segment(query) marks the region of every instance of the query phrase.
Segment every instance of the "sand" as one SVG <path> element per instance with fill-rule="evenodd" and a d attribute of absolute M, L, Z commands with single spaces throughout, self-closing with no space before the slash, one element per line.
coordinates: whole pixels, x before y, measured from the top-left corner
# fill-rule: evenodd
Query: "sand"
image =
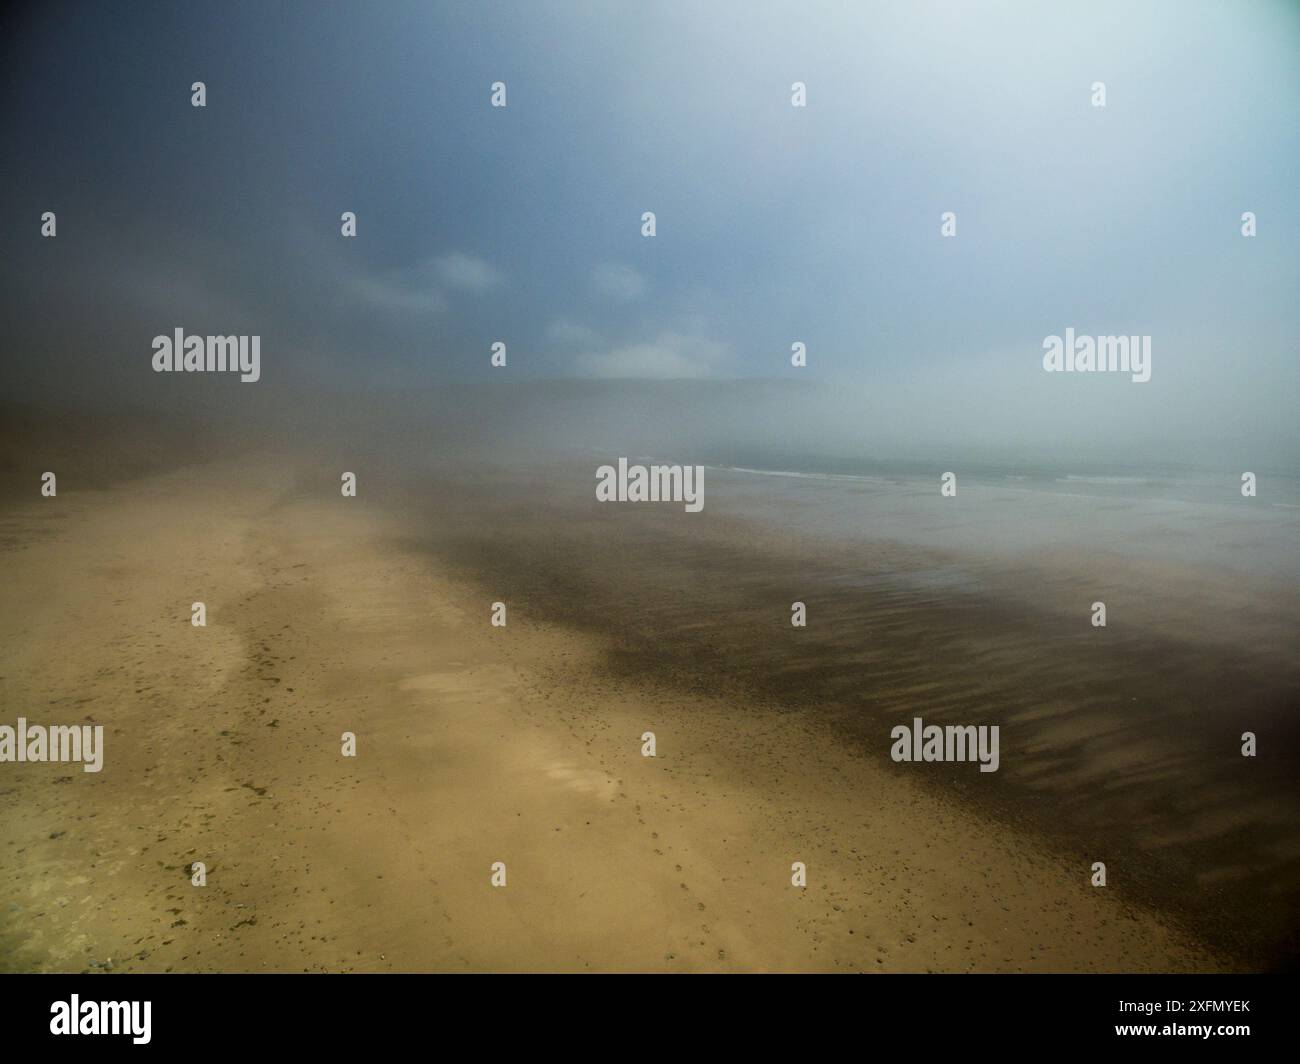
<path fill-rule="evenodd" d="M 555 469 L 551 462 L 476 474 L 473 483 L 444 482 L 419 526 L 439 554 L 474 572 L 480 584 L 603 642 L 602 672 L 622 684 L 722 699 L 749 714 L 806 711 L 810 727 L 834 731 L 841 746 L 1000 824 L 1019 838 L 1036 835 L 1077 860 L 1106 862 L 1110 885 L 1166 914 L 1254 970 L 1294 964 L 1300 915 L 1300 857 L 1294 825 L 1300 817 L 1300 746 L 1296 741 L 1300 600 L 1287 581 L 1268 584 L 1205 562 L 1195 567 L 1143 560 L 1087 542 L 1046 554 L 943 550 L 881 538 L 873 528 L 879 500 L 864 496 L 853 501 L 868 535 L 823 534 L 789 495 L 777 521 L 741 516 L 715 480 L 711 506 L 688 520 L 670 508 L 602 506 L 580 496 L 581 467 Z M 943 764 L 890 765 L 891 729 L 920 716 L 929 723 L 997 725 L 1001 731 L 1001 767 L 991 775 Z M 1088 605 L 1103 595 L 1114 612 L 1108 629 L 1090 625 Z M 1257 757 L 1241 756 L 1241 735 L 1248 730 L 1261 737 Z M 808 627 L 791 628 L 791 600 L 807 603 Z M 932 521 L 929 493 L 915 500 L 917 523 Z M 1035 516 L 1051 517 L 1050 501 L 1038 500 Z"/>
<path fill-rule="evenodd" d="M 762 711 L 735 696 L 629 677 L 609 663 L 617 648 L 590 627 L 564 626 L 511 601 L 505 629 L 488 623 L 496 593 L 474 572 L 420 547 L 417 515 L 338 488 L 284 464 L 220 462 L 10 506 L 0 536 L 0 722 L 103 723 L 106 767 L 95 776 L 70 765 L 0 765 L 0 967 L 7 971 L 1216 971 L 1242 963 L 1210 948 L 1120 884 L 1090 888 L 1087 856 L 1010 825 L 845 743 L 812 706 Z M 207 603 L 207 628 L 190 626 L 191 602 Z M 191 862 L 206 862 L 207 886 L 191 886 Z M 341 734 L 356 733 L 358 756 L 340 756 Z M 807 888 L 790 885 L 794 861 L 807 864 Z M 658 757 L 641 756 L 643 732 L 655 732 Z M 496 861 L 506 864 L 506 886 L 490 883 Z"/>

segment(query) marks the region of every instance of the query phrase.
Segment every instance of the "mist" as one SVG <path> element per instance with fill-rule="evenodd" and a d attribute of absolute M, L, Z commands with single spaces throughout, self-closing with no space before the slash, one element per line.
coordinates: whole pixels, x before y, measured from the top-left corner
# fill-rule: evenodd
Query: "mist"
<path fill-rule="evenodd" d="M 1300 14 L 1293 5 L 1089 5 L 1076 11 L 1027 3 L 822 5 L 658 5 L 650 11 L 495 3 L 468 10 L 411 3 L 370 10 L 302 5 L 140 5 L 123 14 L 52 3 L 10 13 L 6 30 L 4 285 L 4 396 L 49 406 L 77 402 L 260 418 L 301 404 L 302 395 L 369 396 L 432 419 L 480 402 L 483 443 L 532 434 L 557 446 L 712 448 L 753 444 L 846 455 L 983 456 L 1296 468 L 1297 187 Z M 150 372 L 151 339 L 175 330 L 262 336 L 263 378 L 255 386 Z M 1064 332 L 1152 337 L 1152 379 L 1043 372 L 1043 338 Z M 492 108 L 489 88 L 505 84 L 509 106 Z M 57 215 L 57 238 L 41 236 L 44 211 Z M 343 212 L 356 214 L 356 238 L 340 235 Z M 643 211 L 656 213 L 656 236 L 641 235 Z M 806 86 L 807 107 L 790 106 L 794 83 Z M 195 81 L 207 88 L 205 107 L 190 105 Z M 1258 219 L 1256 236 L 1242 236 L 1244 211 Z M 507 346 L 506 366 L 491 365 L 494 343 Z M 791 365 L 793 344 L 804 344 L 807 365 Z"/>

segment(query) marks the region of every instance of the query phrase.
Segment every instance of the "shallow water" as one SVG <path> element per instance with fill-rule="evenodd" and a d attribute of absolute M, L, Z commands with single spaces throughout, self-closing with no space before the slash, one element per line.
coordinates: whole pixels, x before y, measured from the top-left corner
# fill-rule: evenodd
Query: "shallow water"
<path fill-rule="evenodd" d="M 795 530 L 850 542 L 887 539 L 924 547 L 1008 557 L 1030 551 L 1072 551 L 1240 572 L 1269 583 L 1300 587 L 1300 486 L 1292 478 L 1265 478 L 1258 483 L 1259 497 L 1242 497 L 1239 476 L 1209 473 L 1158 478 L 1059 473 L 1052 475 L 968 475 L 957 471 L 957 495 L 941 497 L 939 470 L 925 476 L 902 470 L 890 475 L 706 466 L 706 506 Z"/>

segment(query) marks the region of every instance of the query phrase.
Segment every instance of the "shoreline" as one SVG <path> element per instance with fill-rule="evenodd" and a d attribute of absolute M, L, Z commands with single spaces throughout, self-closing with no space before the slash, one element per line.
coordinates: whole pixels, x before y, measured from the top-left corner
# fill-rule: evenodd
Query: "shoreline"
<path fill-rule="evenodd" d="M 4 822 L 1 939 L 6 970 L 115 971 L 399 970 L 584 971 L 1212 971 L 1238 968 L 1113 887 L 1102 896 L 1034 834 L 1012 834 L 953 801 L 845 749 L 813 711 L 756 712 L 753 705 L 628 680 L 608 668 L 612 644 L 513 608 L 506 629 L 489 626 L 490 596 L 409 543 L 412 518 L 302 490 L 289 470 L 253 488 L 238 466 L 212 466 L 120 485 L 110 494 L 69 494 L 58 532 L 0 560 L 9 594 L 40 606 L 5 614 L 4 709 L 69 704 L 107 726 L 105 765 L 90 796 L 51 773 L 6 774 L 5 798 L 23 813 Z M 192 629 L 187 607 L 207 587 L 209 627 Z M 188 862 L 207 856 L 208 886 L 191 887 Z M 357 733 L 359 757 L 339 758 L 342 731 Z M 641 758 L 640 735 L 655 730 L 659 756 Z M 808 887 L 790 886 L 792 861 L 808 864 Z M 493 861 L 507 862 L 507 887 L 489 885 Z M 81 634 L 74 656 L 59 651 L 73 622 Z"/>
<path fill-rule="evenodd" d="M 1300 946 L 1300 858 L 1293 828 L 1300 811 L 1295 714 L 1300 678 L 1285 633 L 1297 629 L 1297 598 L 1284 588 L 1235 587 L 1220 573 L 1111 557 L 1083 571 L 1058 552 L 1038 554 L 1024 564 L 884 541 L 843 544 L 770 523 L 757 525 L 722 505 L 688 522 L 662 509 L 598 507 L 561 487 L 575 478 L 551 478 L 549 495 L 521 475 L 482 483 L 447 483 L 438 490 L 458 504 L 424 516 L 425 546 L 542 614 L 607 642 L 603 671 L 626 684 L 656 683 L 686 694 L 708 693 L 763 712 L 803 711 L 853 753 L 970 807 L 991 822 L 1017 832 L 1028 830 L 1084 863 L 1102 859 L 1133 895 L 1256 971 L 1294 965 Z M 948 764 L 890 765 L 891 728 L 919 717 L 938 725 L 1001 726 L 1004 763 L 998 773 L 977 779 Z M 1100 589 L 1120 617 L 1107 631 L 1091 628 L 1086 608 Z M 1240 757 L 1240 733 L 1247 729 L 1267 737 L 1269 751 L 1251 760 Z M 809 626 L 792 631 L 788 612 L 792 600 L 807 600 Z"/>

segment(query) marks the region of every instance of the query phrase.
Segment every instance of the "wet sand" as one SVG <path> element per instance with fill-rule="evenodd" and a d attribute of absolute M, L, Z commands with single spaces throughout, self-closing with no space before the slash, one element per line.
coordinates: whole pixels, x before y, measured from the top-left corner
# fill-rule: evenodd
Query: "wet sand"
<path fill-rule="evenodd" d="M 1254 583 L 1234 574 L 1127 558 L 1121 549 L 1041 551 L 1012 560 L 873 541 L 844 544 L 745 520 L 716 501 L 702 514 L 684 515 L 674 508 L 599 506 L 572 489 L 590 463 L 576 462 L 569 476 L 502 473 L 441 486 L 462 504 L 425 523 L 436 549 L 544 615 L 609 642 L 602 669 L 621 683 L 669 685 L 685 693 L 714 695 L 756 711 L 805 713 L 851 751 L 1016 833 L 1031 832 L 1087 867 L 1095 860 L 1106 862 L 1110 886 L 1165 912 L 1198 936 L 1255 969 L 1293 966 L 1300 923 L 1300 688 L 1300 597 L 1288 587 Z M 997 774 L 980 774 L 973 765 L 889 763 L 890 729 L 919 716 L 933 724 L 998 724 L 1003 762 Z M 1106 629 L 1091 626 L 1089 605 L 1100 597 L 1112 610 Z M 807 604 L 808 628 L 790 627 L 790 603 Z M 1257 757 L 1241 757 L 1241 735 L 1248 730 L 1259 738 Z"/>
<path fill-rule="evenodd" d="M 106 726 L 105 770 L 95 776 L 70 765 L 0 765 L 0 967 L 13 971 L 503 971 L 1208 971 L 1259 966 L 1258 955 L 1214 943 L 1140 881 L 1121 849 L 1105 849 L 1112 885 L 1090 888 L 1087 865 L 1100 854 L 1058 800 L 1072 790 L 1055 754 L 1039 760 L 1061 813 L 1022 819 L 971 793 L 983 782 L 972 766 L 893 766 L 861 729 L 864 697 L 878 722 L 918 706 L 929 719 L 955 711 L 926 662 L 945 660 L 987 676 L 976 718 L 989 719 L 1025 661 L 995 640 L 1016 612 L 961 629 L 962 610 L 921 612 L 904 594 L 856 620 L 852 601 L 810 591 L 832 567 L 821 557 L 792 592 L 778 564 L 785 546 L 731 523 L 659 540 L 659 516 L 631 527 L 615 508 L 577 515 L 480 477 L 461 482 L 363 477 L 358 499 L 340 498 L 336 474 L 277 455 L 277 463 L 224 461 L 8 505 L 1 516 L 0 699 L 3 719 Z M 1002 712 L 1025 734 L 1068 684 L 1044 664 Z M 792 654 L 788 602 L 811 599 L 813 622 Z M 1275 930 L 1294 894 L 1285 882 L 1270 925 Z M 508 602 L 508 626 L 490 626 L 491 602 Z M 207 603 L 208 627 L 190 626 L 190 602 Z M 342 732 L 357 734 L 358 757 L 340 757 Z M 190 886 L 190 863 L 207 863 L 207 886 Z M 808 887 L 790 885 L 793 861 L 807 863 Z M 883 570 L 906 563 L 902 549 L 873 561 Z M 658 757 L 641 757 L 643 732 L 655 732 Z M 494 861 L 506 862 L 507 886 L 490 885 Z"/>

